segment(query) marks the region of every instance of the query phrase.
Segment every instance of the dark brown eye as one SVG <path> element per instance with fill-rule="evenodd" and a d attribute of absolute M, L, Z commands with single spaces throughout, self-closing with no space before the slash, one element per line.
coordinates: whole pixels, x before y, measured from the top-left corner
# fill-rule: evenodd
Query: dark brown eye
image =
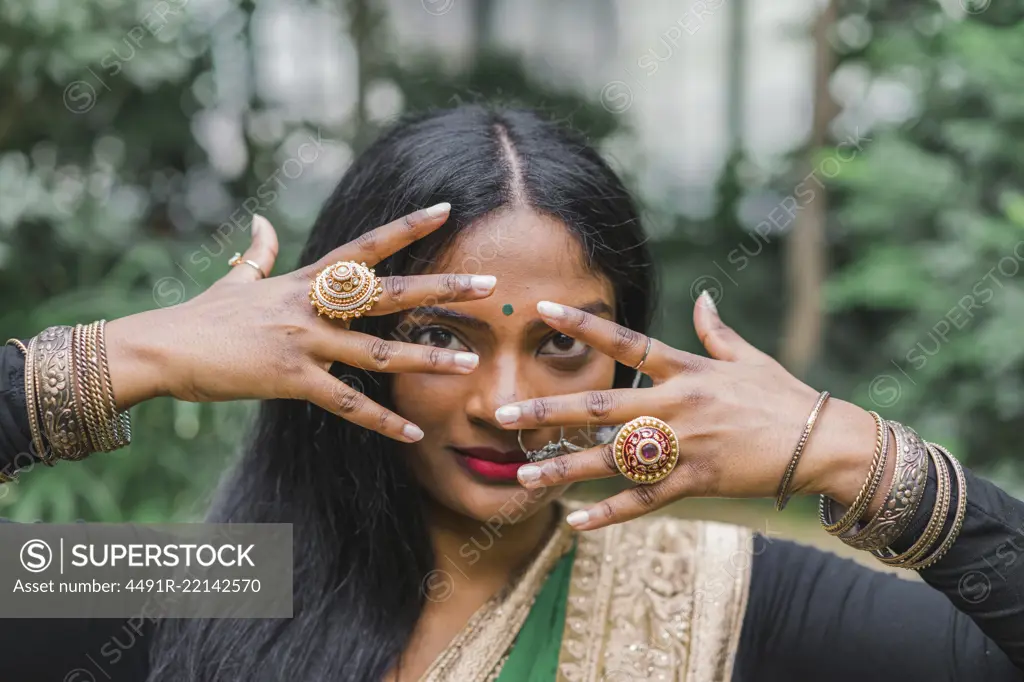
<path fill-rule="evenodd" d="M 572 358 L 581 357 L 587 353 L 588 346 L 573 338 L 561 333 L 557 333 L 548 339 L 542 347 L 540 354 L 545 355 L 563 358 Z"/>
<path fill-rule="evenodd" d="M 560 333 L 553 338 L 552 341 L 556 348 L 563 350 L 570 350 L 573 346 L 576 340 L 564 334 Z"/>
<path fill-rule="evenodd" d="M 424 345 L 428 345 L 446 349 L 462 351 L 468 349 L 458 338 L 455 334 L 446 329 L 438 327 L 428 327 L 413 331 L 410 335 L 413 343 Z"/>

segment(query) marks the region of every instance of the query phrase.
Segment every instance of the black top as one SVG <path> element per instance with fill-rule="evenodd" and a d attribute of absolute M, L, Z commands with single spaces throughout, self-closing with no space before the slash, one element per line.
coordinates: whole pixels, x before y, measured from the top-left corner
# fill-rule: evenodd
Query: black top
<path fill-rule="evenodd" d="M 926 583 L 908 581 L 810 547 L 755 534 L 749 595 L 732 682 L 774 682 L 820 679 L 833 682 L 992 681 L 1024 681 L 1024 504 L 965 468 L 968 496 L 966 515 L 960 537 L 943 559 L 919 573 Z M 139 682 L 147 677 L 147 644 L 152 640 L 153 621 L 130 619 L 0 619 L 0 679 L 66 682 Z M 0 472 L 32 462 L 23 388 L 23 358 L 14 346 L 0 349 Z M 932 469 L 925 497 L 912 523 L 893 549 L 908 549 L 924 529 L 935 497 L 936 479 Z"/>

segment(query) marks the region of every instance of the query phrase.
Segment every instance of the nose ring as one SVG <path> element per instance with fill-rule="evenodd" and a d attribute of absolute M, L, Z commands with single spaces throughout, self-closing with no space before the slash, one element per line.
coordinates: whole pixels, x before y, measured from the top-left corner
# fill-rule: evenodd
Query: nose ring
<path fill-rule="evenodd" d="M 549 442 L 538 450 L 527 450 L 522 439 L 522 429 L 518 429 L 518 442 L 521 449 L 526 455 L 528 460 L 532 462 L 537 462 L 557 456 L 583 450 L 583 448 L 572 443 L 564 437 L 564 426 L 560 426 L 560 435 L 557 442 Z"/>

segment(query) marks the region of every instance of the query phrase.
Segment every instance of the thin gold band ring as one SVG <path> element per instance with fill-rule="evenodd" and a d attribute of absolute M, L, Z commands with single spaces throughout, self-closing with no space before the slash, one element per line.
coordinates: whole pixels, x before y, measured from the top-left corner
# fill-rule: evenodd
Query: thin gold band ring
<path fill-rule="evenodd" d="M 255 261 L 248 259 L 243 259 L 241 252 L 237 252 L 229 261 L 229 266 L 233 267 L 242 264 L 248 265 L 256 270 L 260 275 L 262 279 L 268 277 L 261 267 Z"/>

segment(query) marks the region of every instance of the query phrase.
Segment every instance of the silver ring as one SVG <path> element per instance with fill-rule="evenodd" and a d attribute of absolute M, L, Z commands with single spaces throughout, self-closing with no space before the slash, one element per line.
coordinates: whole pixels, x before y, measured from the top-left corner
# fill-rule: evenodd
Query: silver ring
<path fill-rule="evenodd" d="M 633 369 L 638 370 L 642 367 L 647 358 L 652 346 L 652 337 L 647 336 L 647 341 L 645 350 L 643 356 L 637 365 L 634 366 Z"/>
<path fill-rule="evenodd" d="M 266 278 L 267 276 L 259 265 L 251 259 L 242 259 L 242 253 L 237 252 L 229 261 L 229 266 L 233 267 L 241 264 L 245 264 L 250 266 L 256 270 L 260 274 L 261 278 Z"/>

